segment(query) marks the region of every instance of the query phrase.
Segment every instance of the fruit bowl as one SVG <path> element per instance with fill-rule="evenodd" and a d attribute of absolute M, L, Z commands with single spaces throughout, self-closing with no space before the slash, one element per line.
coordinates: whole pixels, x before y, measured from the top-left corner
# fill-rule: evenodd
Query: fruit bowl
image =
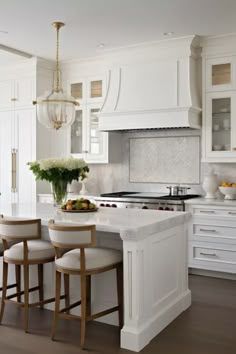
<path fill-rule="evenodd" d="M 219 189 L 221 193 L 225 195 L 225 198 L 223 199 L 236 199 L 236 188 L 234 187 L 224 187 L 220 186 Z"/>

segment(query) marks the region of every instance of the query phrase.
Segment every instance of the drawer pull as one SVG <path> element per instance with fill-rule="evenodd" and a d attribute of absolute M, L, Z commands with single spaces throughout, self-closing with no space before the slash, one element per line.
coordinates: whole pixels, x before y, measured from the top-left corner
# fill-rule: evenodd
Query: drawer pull
<path fill-rule="evenodd" d="M 214 229 L 202 229 L 201 227 L 200 231 L 205 232 L 210 232 L 214 233 L 217 231 Z"/>
<path fill-rule="evenodd" d="M 201 213 L 214 214 L 216 212 L 213 210 L 200 210 L 200 214 Z"/>
<path fill-rule="evenodd" d="M 229 215 L 236 215 L 236 212 L 228 212 Z"/>
<path fill-rule="evenodd" d="M 200 252 L 200 255 L 207 256 L 217 257 L 217 254 L 213 253 L 208 253 Z"/>

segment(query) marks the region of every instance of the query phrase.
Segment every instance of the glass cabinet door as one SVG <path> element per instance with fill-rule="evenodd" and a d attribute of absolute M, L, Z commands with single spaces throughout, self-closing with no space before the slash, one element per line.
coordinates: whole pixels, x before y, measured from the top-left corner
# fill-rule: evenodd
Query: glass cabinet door
<path fill-rule="evenodd" d="M 104 140 L 103 142 L 104 133 L 98 130 L 98 116 L 97 114 L 100 110 L 100 104 L 99 106 L 91 105 L 91 107 L 88 107 L 87 111 L 88 125 L 88 134 L 87 136 L 88 140 L 87 142 L 89 154 L 93 155 L 103 155 L 104 151 Z"/>
<path fill-rule="evenodd" d="M 231 63 L 226 63 L 222 64 L 218 64 L 212 65 L 211 76 L 212 85 L 226 85 L 231 84 L 232 79 L 231 76 L 232 69 L 231 67 Z"/>
<path fill-rule="evenodd" d="M 70 153 L 73 154 L 81 154 L 85 152 L 85 144 L 84 140 L 85 134 L 85 128 L 86 128 L 84 123 L 85 119 L 85 109 L 81 108 L 77 110 L 76 109 L 76 113 L 75 120 L 71 127 L 71 149 Z"/>
<path fill-rule="evenodd" d="M 209 157 L 233 157 L 235 154 L 235 147 L 236 143 L 235 138 L 235 133 L 236 125 L 233 119 L 232 119 L 235 115 L 235 93 L 232 91 L 227 92 L 222 92 L 208 93 L 206 97 L 206 134 L 205 138 L 206 146 L 206 155 Z"/>
<path fill-rule="evenodd" d="M 231 151 L 231 117 L 232 119 L 231 110 L 231 100 L 230 96 L 225 98 L 213 98 L 212 101 L 212 151 Z"/>
<path fill-rule="evenodd" d="M 87 96 L 86 98 L 86 80 L 79 80 L 71 83 L 70 84 L 70 92 L 71 96 L 75 98 L 79 103 L 80 105 L 86 103 Z"/>
<path fill-rule="evenodd" d="M 90 103 L 96 103 L 103 102 L 105 95 L 105 81 L 103 77 L 93 77 L 95 78 L 90 78 L 87 82 L 87 102 Z"/>
<path fill-rule="evenodd" d="M 234 64 L 232 60 L 232 58 L 217 58 L 213 59 L 208 59 L 206 62 L 206 90 L 209 91 L 215 91 L 230 90 L 235 88 L 234 71 L 234 67 L 233 69 Z"/>

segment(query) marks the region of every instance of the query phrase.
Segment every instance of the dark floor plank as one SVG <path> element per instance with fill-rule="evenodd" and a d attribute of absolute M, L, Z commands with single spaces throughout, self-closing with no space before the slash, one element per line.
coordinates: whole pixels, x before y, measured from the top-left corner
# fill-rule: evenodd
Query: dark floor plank
<path fill-rule="evenodd" d="M 147 347 L 142 350 L 141 354 L 231 354 L 236 353 L 236 281 L 219 279 L 192 275 L 190 279 L 190 287 L 192 291 L 192 306 L 182 314 L 157 336 Z M 30 334 L 25 334 L 23 330 L 23 310 L 14 306 L 7 306 L 3 324 L 0 327 L 0 354 L 46 354 L 54 352 L 58 354 L 75 354 L 86 353 L 79 348 L 79 337 L 80 331 L 79 322 L 60 320 L 55 343 L 51 341 L 49 337 L 51 329 L 52 312 L 47 310 L 31 309 L 30 314 Z M 86 339 L 87 352 L 94 354 L 127 354 L 132 352 L 119 348 L 119 328 L 96 322 L 88 324 Z"/>

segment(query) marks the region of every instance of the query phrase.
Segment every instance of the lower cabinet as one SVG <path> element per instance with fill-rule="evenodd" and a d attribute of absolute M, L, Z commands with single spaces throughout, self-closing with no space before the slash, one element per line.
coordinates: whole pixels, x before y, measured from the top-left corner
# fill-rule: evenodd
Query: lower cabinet
<path fill-rule="evenodd" d="M 27 109 L 14 111 L 6 111 L 0 112 L 0 194 L 0 203 L 13 203 L 17 202 L 24 203 L 28 203 L 36 200 L 36 184 L 35 179 L 27 164 L 30 161 L 36 159 L 36 139 L 35 134 L 36 130 L 35 126 L 36 122 L 35 113 L 35 108 L 31 109 Z"/>
<path fill-rule="evenodd" d="M 191 205 L 187 209 L 192 212 L 193 217 L 189 232 L 189 267 L 194 268 L 216 271 L 221 272 L 236 273 L 236 207 L 204 205 Z"/>

